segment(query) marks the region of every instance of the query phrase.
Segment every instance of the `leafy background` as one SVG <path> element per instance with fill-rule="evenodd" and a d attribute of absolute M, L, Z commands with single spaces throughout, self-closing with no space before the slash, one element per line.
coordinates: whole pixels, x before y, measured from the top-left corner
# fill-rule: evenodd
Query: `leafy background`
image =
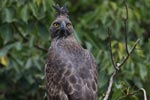
<path fill-rule="evenodd" d="M 51 23 L 54 19 L 55 12 L 52 6 L 58 3 L 63 6 L 64 1 L 40 0 L 0 0 L 0 100 L 42 100 L 45 94 L 44 85 L 44 64 L 47 53 L 37 47 L 38 45 L 44 48 L 48 49 L 50 45 L 49 27 Z M 70 0 L 66 1 L 67 6 L 68 6 L 70 18 L 74 26 L 75 30 L 75 35 L 78 41 L 85 48 L 86 48 L 92 52 L 96 59 L 98 64 L 99 78 L 99 91 L 98 95 L 100 100 L 103 98 L 107 89 L 109 77 L 114 70 L 111 61 L 109 50 L 107 30 L 108 26 L 112 31 L 112 41 L 113 53 L 117 62 L 118 62 L 125 56 L 124 39 L 124 29 L 123 18 L 125 18 L 126 14 L 124 5 L 122 4 L 120 0 Z M 141 42 L 137 45 L 136 49 L 126 63 L 122 68 L 122 69 L 115 79 L 111 95 L 109 100 L 117 100 L 121 97 L 136 90 L 141 87 L 145 88 L 147 93 L 148 99 L 150 99 L 150 56 L 150 12 L 150 0 L 141 0 L 135 1 L 131 0 L 127 0 L 128 9 L 129 17 L 127 25 L 128 39 L 129 43 L 128 47 L 130 48 L 139 37 L 140 41 Z M 128 97 L 121 99 L 123 100 L 143 100 L 143 96 L 142 93 L 136 93 L 138 94 Z"/>

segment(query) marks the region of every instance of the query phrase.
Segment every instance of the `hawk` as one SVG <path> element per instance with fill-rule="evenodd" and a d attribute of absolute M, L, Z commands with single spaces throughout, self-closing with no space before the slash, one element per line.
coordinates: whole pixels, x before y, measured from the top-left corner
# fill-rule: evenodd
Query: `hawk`
<path fill-rule="evenodd" d="M 97 89 L 98 91 L 97 83 L 98 79 L 97 78 L 97 65 L 95 60 L 91 53 L 87 50 L 81 47 L 81 46 L 77 41 L 74 36 L 74 29 L 67 13 L 68 13 L 66 6 L 61 7 L 58 5 L 54 6 L 54 7 L 56 11 L 56 18 L 52 23 L 50 27 L 51 43 L 51 45 L 49 49 L 48 54 L 46 61 L 45 68 L 45 75 L 46 85 L 47 99 L 50 100 L 97 100 Z"/>

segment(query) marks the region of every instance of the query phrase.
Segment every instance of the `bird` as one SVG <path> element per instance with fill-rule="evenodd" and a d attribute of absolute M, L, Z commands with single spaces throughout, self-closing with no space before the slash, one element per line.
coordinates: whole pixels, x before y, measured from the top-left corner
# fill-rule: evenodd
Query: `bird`
<path fill-rule="evenodd" d="M 47 100 L 97 100 L 98 82 L 98 77 L 97 66 L 96 61 L 94 57 L 88 50 L 83 48 L 76 39 L 74 35 L 75 31 L 73 27 L 72 23 L 69 18 L 68 11 L 66 5 L 60 7 L 58 4 L 52 7 L 56 10 L 56 13 L 55 20 L 51 23 L 50 28 L 50 32 L 51 42 L 50 47 L 48 51 L 45 66 L 45 84 L 46 90 Z"/>

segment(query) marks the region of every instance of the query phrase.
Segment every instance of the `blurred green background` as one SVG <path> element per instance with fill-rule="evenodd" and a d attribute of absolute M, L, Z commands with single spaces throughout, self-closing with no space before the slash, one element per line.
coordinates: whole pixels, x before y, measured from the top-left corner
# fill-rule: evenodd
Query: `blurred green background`
<path fill-rule="evenodd" d="M 55 18 L 55 12 L 52 6 L 58 3 L 62 6 L 65 0 L 64 1 L 56 0 L 55 1 L 51 0 L 0 0 L 0 100 L 42 100 L 45 94 L 44 85 L 44 65 L 47 53 L 37 47 L 38 45 L 44 48 L 48 49 L 50 45 L 50 41 L 49 27 L 51 23 Z M 107 30 L 108 26 L 112 31 L 112 50 L 115 57 L 116 62 L 118 62 L 125 56 L 124 33 L 124 28 L 123 19 L 126 15 L 125 7 L 120 0 L 66 0 L 66 3 L 69 11 L 69 15 L 75 29 L 75 35 L 79 43 L 85 48 L 91 51 L 96 59 L 98 64 L 99 80 L 99 90 L 98 94 L 99 98 L 98 100 L 102 100 L 106 92 L 109 78 L 114 69 L 111 62 L 108 40 Z M 129 19 L 127 24 L 128 47 L 130 49 L 134 43 L 139 37 L 140 41 L 135 50 L 115 79 L 112 91 L 109 100 L 117 100 L 121 97 L 138 89 L 142 87 L 146 89 L 148 100 L 150 99 L 150 12 L 150 0 L 139 0 L 135 1 L 131 0 L 127 0 L 126 2 L 128 6 Z M 121 99 L 119 100 L 143 100 L 142 92 L 135 95 Z"/>

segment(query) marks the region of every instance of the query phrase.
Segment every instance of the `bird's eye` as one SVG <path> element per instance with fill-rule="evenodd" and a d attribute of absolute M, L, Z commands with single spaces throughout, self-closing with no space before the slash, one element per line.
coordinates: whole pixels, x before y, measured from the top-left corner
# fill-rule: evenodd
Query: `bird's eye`
<path fill-rule="evenodd" d="M 58 28 L 60 26 L 59 23 L 55 23 L 52 25 L 56 28 Z"/>
<path fill-rule="evenodd" d="M 69 23 L 67 23 L 66 27 L 69 28 L 71 27 L 71 24 Z"/>

